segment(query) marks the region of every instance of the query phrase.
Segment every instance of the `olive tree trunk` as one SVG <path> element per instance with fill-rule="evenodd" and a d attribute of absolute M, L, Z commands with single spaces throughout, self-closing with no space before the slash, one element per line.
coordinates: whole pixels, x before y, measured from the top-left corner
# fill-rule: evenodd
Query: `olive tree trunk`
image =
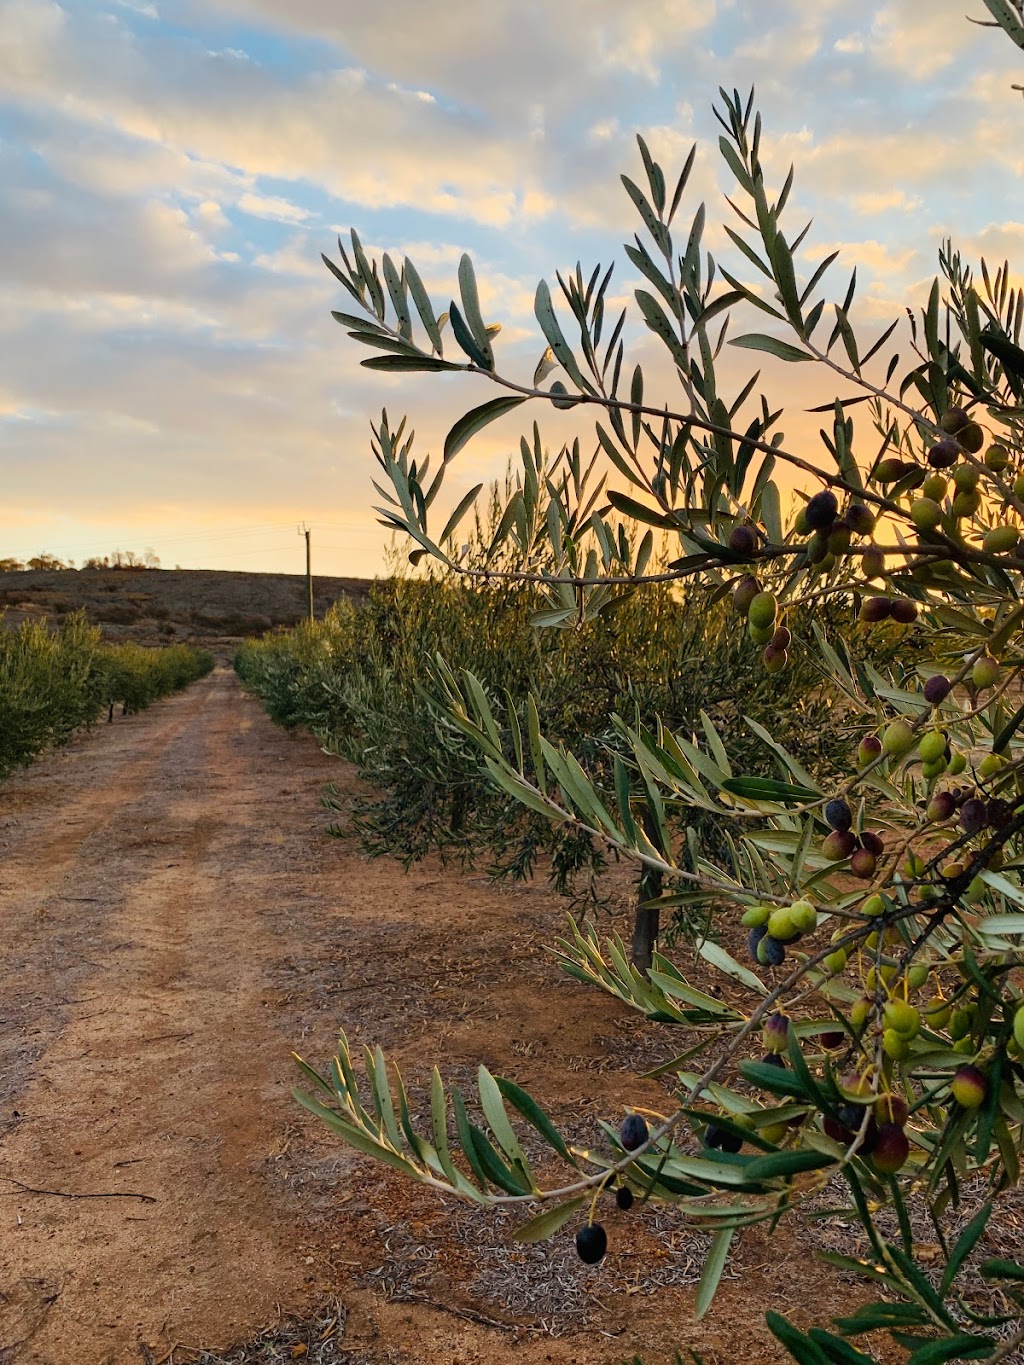
<path fill-rule="evenodd" d="M 651 969 L 660 927 L 660 911 L 658 907 L 642 908 L 642 902 L 661 896 L 663 889 L 663 873 L 654 869 L 645 869 L 639 880 L 638 899 L 641 904 L 636 908 L 631 948 L 631 964 L 645 974 Z M 642 811 L 642 824 L 649 839 L 656 840 L 657 835 L 648 811 Z"/>

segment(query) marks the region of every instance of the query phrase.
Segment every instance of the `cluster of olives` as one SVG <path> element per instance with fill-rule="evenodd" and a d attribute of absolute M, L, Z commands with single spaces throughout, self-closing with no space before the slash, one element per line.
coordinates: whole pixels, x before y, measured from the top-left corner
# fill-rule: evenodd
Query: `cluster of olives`
<path fill-rule="evenodd" d="M 998 797 L 985 797 L 979 789 L 967 785 L 934 792 L 926 807 L 925 816 L 930 822 L 939 823 L 947 822 L 957 815 L 960 830 L 970 837 L 989 829 L 997 830 L 1003 827 L 1012 816 L 1014 809 L 1012 802 Z M 948 867 L 943 872 L 950 881 L 957 873 L 950 873 Z"/>
<path fill-rule="evenodd" d="M 756 577 L 749 575 L 741 579 L 734 587 L 732 600 L 735 609 L 747 619 L 750 637 L 755 644 L 764 646 L 762 658 L 767 672 L 775 673 L 784 669 L 788 661 L 788 651 L 792 641 L 791 632 L 778 621 L 778 602 L 773 594 L 762 589 Z"/>
<path fill-rule="evenodd" d="M 794 528 L 797 534 L 809 536 L 805 551 L 806 563 L 824 572 L 830 571 L 839 558 L 849 553 L 853 536 L 870 536 L 875 527 L 875 516 L 864 503 L 852 503 L 842 516 L 839 512 L 839 505 L 835 494 L 828 489 L 812 496 L 797 515 Z"/>
<path fill-rule="evenodd" d="M 925 458 L 932 474 L 915 463 L 892 457 L 882 460 L 874 469 L 874 479 L 881 485 L 902 484 L 907 491 L 914 490 L 918 495 L 911 504 L 910 517 L 919 531 L 926 533 L 941 529 L 955 533 L 957 523 L 975 514 L 982 506 L 981 470 L 976 462 L 962 460 L 963 455 L 978 456 L 985 444 L 985 434 L 981 426 L 960 408 L 950 408 L 942 417 L 939 424 L 945 435 L 931 446 Z M 983 536 L 982 547 L 986 553 L 1024 559 L 1024 544 L 1017 526 L 1007 522 L 989 529 Z M 984 466 L 994 474 L 1002 475 L 1010 468 L 1011 456 L 1005 445 L 997 442 L 990 445 L 984 455 Z M 1018 473 L 1013 478 L 1013 492 L 1019 498 L 1024 498 L 1024 474 Z"/>
<path fill-rule="evenodd" d="M 748 950 L 752 959 L 758 964 L 768 966 L 780 966 L 786 958 L 786 945 L 794 942 L 816 928 L 818 920 L 817 910 L 811 901 L 801 898 L 787 906 L 773 907 L 766 905 L 752 905 L 743 914 L 742 923 L 748 930 Z"/>
<path fill-rule="evenodd" d="M 608 1242 L 606 1230 L 600 1222 L 589 1221 L 575 1233 L 575 1245 L 578 1256 L 587 1264 L 595 1264 L 602 1260 L 607 1250 Z M 636 1151 L 648 1141 L 649 1129 L 646 1121 L 641 1114 L 631 1113 L 622 1120 L 619 1130 L 619 1140 L 625 1151 Z M 635 1202 L 633 1192 L 627 1184 L 621 1184 L 617 1187 L 609 1186 L 614 1191 L 617 1207 L 624 1212 L 630 1210 Z"/>
<path fill-rule="evenodd" d="M 817 1116 L 825 1135 L 848 1149 L 859 1135 L 858 1155 L 868 1160 L 880 1175 L 896 1174 L 908 1161 L 911 1143 L 906 1131 L 912 1108 L 905 1094 L 890 1089 L 891 1081 L 877 1094 L 877 1079 L 869 1066 L 864 1072 L 847 1074 L 838 1079 L 839 1103 Z M 923 1027 L 949 1029 L 956 1051 L 976 1051 L 970 1035 L 976 1019 L 973 1007 L 957 1008 L 941 996 L 935 996 L 922 1011 L 895 996 L 887 1000 L 882 1012 L 883 1051 L 897 1061 L 909 1054 L 909 1043 Z M 805 1125 L 808 1115 L 799 1114 L 774 1124 L 756 1125 L 751 1114 L 730 1114 L 727 1125 L 709 1114 L 701 1136 L 705 1148 L 735 1155 L 745 1143 L 737 1128 L 756 1130 L 762 1139 L 776 1144 L 784 1141 L 787 1131 Z M 961 1111 L 977 1111 L 988 1099 L 992 1088 L 979 1056 L 958 1066 L 948 1082 L 949 1097 Z M 762 1023 L 762 1039 L 766 1051 L 760 1062 L 787 1070 L 783 1054 L 790 1047 L 792 1027 L 788 1014 L 775 1010 Z M 608 1249 L 606 1228 L 591 1219 L 575 1233 L 575 1250 L 586 1264 L 600 1263 Z M 626 1152 L 635 1152 L 649 1142 L 649 1126 L 642 1115 L 630 1112 L 619 1125 L 619 1143 Z M 1016 1008 L 1009 1047 L 1012 1054 L 1024 1061 L 1024 1003 Z M 853 1005 L 848 1019 L 856 1035 L 862 1033 L 876 1002 L 867 997 Z M 618 1209 L 628 1211 L 635 1203 L 634 1193 L 625 1181 L 601 1186 L 614 1194 Z M 930 976 L 926 966 L 912 966 L 903 982 L 906 989 L 921 987 Z M 821 1034 L 819 1041 L 827 1050 L 841 1047 L 849 1034 L 838 1030 Z"/>
<path fill-rule="evenodd" d="M 889 1091 L 875 1097 L 866 1077 L 854 1076 L 845 1078 L 841 1087 L 845 1093 L 852 1093 L 859 1098 L 841 1104 L 834 1113 L 824 1115 L 822 1127 L 828 1137 L 848 1148 L 863 1125 L 866 1105 L 870 1103 L 871 1109 L 858 1150 L 861 1155 L 870 1157 L 877 1170 L 884 1174 L 893 1174 L 902 1168 L 909 1156 L 910 1144 L 905 1129 L 911 1111 L 904 1096 Z"/>
<path fill-rule="evenodd" d="M 882 837 L 874 831 L 862 831 L 859 835 L 853 831 L 853 814 L 849 805 L 844 799 L 834 798 L 826 804 L 824 814 L 831 831 L 824 839 L 821 846 L 822 855 L 832 863 L 850 859 L 850 871 L 856 878 L 869 881 L 875 874 L 878 858 L 883 854 L 885 846 Z"/>

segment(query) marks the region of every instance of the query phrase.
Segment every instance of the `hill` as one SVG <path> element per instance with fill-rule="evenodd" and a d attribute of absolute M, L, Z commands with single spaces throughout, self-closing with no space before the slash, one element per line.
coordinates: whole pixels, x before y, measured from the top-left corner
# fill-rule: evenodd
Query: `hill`
<path fill-rule="evenodd" d="M 7 628 L 43 616 L 54 620 L 74 610 L 84 610 L 90 622 L 101 627 L 105 638 L 115 641 L 132 640 L 142 643 L 191 642 L 227 651 L 239 639 L 294 625 L 306 615 L 306 581 L 303 575 L 202 570 L 111 569 L 107 570 L 36 570 L 0 574 L 0 619 Z M 339 598 L 365 599 L 371 585 L 369 579 L 314 577 L 314 611 L 319 617 Z"/>

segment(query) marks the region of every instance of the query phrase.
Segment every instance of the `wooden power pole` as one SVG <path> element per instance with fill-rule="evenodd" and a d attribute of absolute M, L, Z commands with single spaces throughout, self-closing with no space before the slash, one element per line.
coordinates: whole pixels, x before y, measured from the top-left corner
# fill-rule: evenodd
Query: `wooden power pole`
<path fill-rule="evenodd" d="M 311 557 L 311 530 L 304 524 L 299 530 L 299 534 L 305 536 L 306 548 L 306 570 L 307 584 L 308 618 L 310 622 L 314 622 L 314 605 Z"/>

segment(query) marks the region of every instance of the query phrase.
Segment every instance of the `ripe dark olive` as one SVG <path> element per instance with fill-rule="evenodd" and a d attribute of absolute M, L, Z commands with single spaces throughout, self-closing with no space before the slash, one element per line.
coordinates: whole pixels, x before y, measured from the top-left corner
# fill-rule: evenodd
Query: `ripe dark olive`
<path fill-rule="evenodd" d="M 847 1103 L 838 1107 L 836 1114 L 838 1121 L 845 1127 L 853 1131 L 859 1129 L 864 1112 L 862 1107 L 853 1103 Z"/>
<path fill-rule="evenodd" d="M 770 645 L 773 649 L 784 651 L 788 650 L 792 642 L 792 635 L 789 629 L 784 626 L 780 626 L 775 632 L 770 641 Z"/>
<path fill-rule="evenodd" d="M 825 820 L 833 830 L 844 832 L 850 830 L 852 823 L 852 812 L 847 802 L 836 797 L 827 803 L 824 810 Z"/>
<path fill-rule="evenodd" d="M 931 676 L 926 682 L 924 688 L 925 699 L 932 705 L 936 705 L 942 702 L 948 695 L 951 689 L 951 684 L 949 679 L 942 674 Z"/>
<path fill-rule="evenodd" d="M 876 868 L 876 856 L 864 847 L 855 851 L 850 860 L 850 870 L 853 875 L 863 880 L 869 880 L 874 876 Z"/>
<path fill-rule="evenodd" d="M 909 599 L 893 599 L 891 603 L 891 613 L 892 619 L 901 624 L 908 625 L 916 621 L 918 613 L 917 605 Z"/>
<path fill-rule="evenodd" d="M 956 810 L 956 802 L 951 792 L 942 791 L 934 794 L 929 803 L 926 812 L 929 821 L 942 822 L 951 819 Z"/>
<path fill-rule="evenodd" d="M 759 962 L 758 953 L 758 947 L 761 941 L 767 934 L 767 930 L 766 926 L 762 924 L 749 929 L 747 944 L 749 956 L 756 962 Z"/>
<path fill-rule="evenodd" d="M 712 1122 L 707 1125 L 704 1134 L 704 1143 L 709 1148 L 724 1151 L 728 1153 L 738 1153 L 742 1147 L 742 1138 Z"/>
<path fill-rule="evenodd" d="M 964 802 L 960 810 L 959 824 L 962 830 L 967 834 L 976 834 L 985 828 L 988 821 L 988 806 L 986 802 L 978 798 L 972 798 Z"/>
<path fill-rule="evenodd" d="M 1014 809 L 1013 804 L 1001 798 L 994 798 L 988 801 L 986 812 L 988 826 L 997 829 L 1009 821 Z"/>
<path fill-rule="evenodd" d="M 619 1209 L 625 1211 L 631 1209 L 634 1203 L 634 1196 L 632 1190 L 627 1186 L 621 1186 L 616 1192 L 616 1202 Z"/>
<path fill-rule="evenodd" d="M 766 934 L 759 944 L 757 950 L 757 960 L 762 965 L 779 966 L 785 961 L 785 945 L 770 934 Z"/>
<path fill-rule="evenodd" d="M 860 620 L 866 623 L 877 623 L 890 618 L 892 611 L 892 601 L 884 595 L 876 595 L 865 598 L 862 604 L 859 615 Z"/>
<path fill-rule="evenodd" d="M 821 849 L 822 853 L 829 861 L 837 862 L 850 857 L 857 847 L 857 838 L 850 830 L 843 831 L 833 830 L 823 841 Z"/>
<path fill-rule="evenodd" d="M 761 587 L 756 577 L 748 575 L 737 582 L 733 590 L 732 598 L 734 609 L 742 615 L 746 616 L 753 600 L 761 591 Z"/>
<path fill-rule="evenodd" d="M 582 1261 L 588 1264 L 597 1264 L 604 1256 L 607 1249 L 607 1235 L 601 1224 L 593 1223 L 580 1228 L 576 1234 L 575 1242 L 577 1253 Z"/>
<path fill-rule="evenodd" d="M 960 448 L 956 441 L 944 438 L 932 446 L 927 455 L 928 464 L 933 468 L 940 469 L 950 467 L 956 463 L 960 456 Z"/>
<path fill-rule="evenodd" d="M 847 1146 L 853 1141 L 854 1133 L 830 1115 L 825 1115 L 823 1121 L 823 1129 L 826 1135 L 837 1142 Z"/>
<path fill-rule="evenodd" d="M 806 523 L 812 531 L 826 532 L 830 530 L 836 518 L 838 511 L 838 502 L 835 494 L 827 489 L 813 496 L 806 505 L 804 512 Z"/>
<path fill-rule="evenodd" d="M 751 526 L 741 525 L 733 528 L 728 541 L 729 548 L 738 554 L 751 555 L 757 550 L 757 535 Z"/>
<path fill-rule="evenodd" d="M 852 531 L 858 535 L 868 535 L 875 527 L 875 516 L 866 505 L 855 503 L 848 508 L 846 519 Z"/>
<path fill-rule="evenodd" d="M 625 1117 L 620 1125 L 619 1135 L 622 1146 L 629 1151 L 637 1150 L 647 1142 L 649 1134 L 647 1122 L 640 1114 L 630 1114 Z"/>
<path fill-rule="evenodd" d="M 778 1053 L 767 1053 L 760 1059 L 762 1064 L 771 1065 L 781 1069 L 787 1069 L 784 1059 Z"/>
<path fill-rule="evenodd" d="M 899 1170 L 905 1163 L 909 1155 L 909 1141 L 902 1127 L 896 1124 L 883 1123 L 879 1128 L 872 1152 L 872 1159 L 876 1167 L 884 1173 L 891 1174 Z"/>
<path fill-rule="evenodd" d="M 964 428 L 970 420 L 966 412 L 962 408 L 955 407 L 947 410 L 941 417 L 939 421 L 939 428 L 947 434 L 954 435 Z"/>
<path fill-rule="evenodd" d="M 877 858 L 883 854 L 885 850 L 885 845 L 883 840 L 876 832 L 870 831 L 865 831 L 860 835 L 861 846 L 867 851 L 872 854 Z"/>

